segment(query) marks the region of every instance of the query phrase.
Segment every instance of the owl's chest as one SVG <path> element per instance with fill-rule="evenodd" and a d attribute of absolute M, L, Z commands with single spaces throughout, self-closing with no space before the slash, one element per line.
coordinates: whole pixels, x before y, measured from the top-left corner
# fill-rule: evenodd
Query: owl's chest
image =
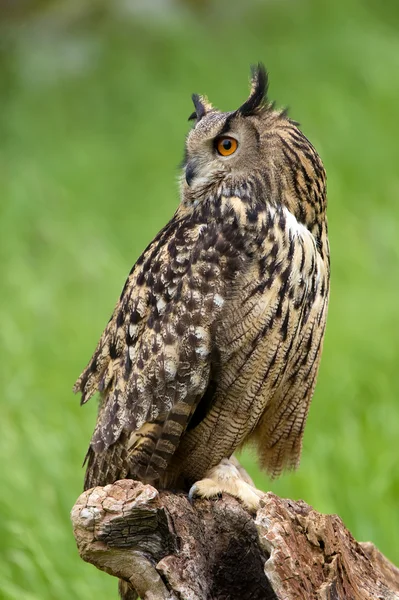
<path fill-rule="evenodd" d="M 240 360 L 245 361 L 261 342 L 269 348 L 289 343 L 293 352 L 295 348 L 295 338 L 299 336 L 301 324 L 305 321 L 321 297 L 328 293 L 328 268 L 319 255 L 313 236 L 304 228 L 288 217 L 284 219 L 275 218 L 269 222 L 269 226 L 252 233 L 252 241 L 248 235 L 246 260 L 231 285 L 226 291 L 226 302 L 218 323 L 216 338 L 219 350 L 226 363 L 237 353 L 241 356 Z"/>

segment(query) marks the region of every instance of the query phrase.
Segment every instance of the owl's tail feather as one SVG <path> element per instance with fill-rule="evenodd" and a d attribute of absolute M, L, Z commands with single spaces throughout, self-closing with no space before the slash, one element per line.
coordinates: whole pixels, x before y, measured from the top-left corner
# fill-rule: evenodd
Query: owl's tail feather
<path fill-rule="evenodd" d="M 126 435 L 122 434 L 118 441 L 113 444 L 106 449 L 100 452 L 96 452 L 90 446 L 84 462 L 87 466 L 84 482 L 84 489 L 86 490 L 98 486 L 104 486 L 113 483 L 119 479 L 127 478 L 128 474 L 128 469 L 126 443 Z"/>
<path fill-rule="evenodd" d="M 128 451 L 129 475 L 133 478 L 148 483 L 153 483 L 153 478 L 146 476 L 146 471 L 161 434 L 164 419 L 160 418 L 155 421 L 146 423 L 138 430 L 131 434 L 128 443 Z"/>
<path fill-rule="evenodd" d="M 147 444 L 146 451 L 146 462 L 144 472 L 141 473 L 144 480 L 157 486 L 164 487 L 168 478 L 168 485 L 176 478 L 178 474 L 167 473 L 168 469 L 171 465 L 172 459 L 179 445 L 181 438 L 185 431 L 195 408 L 196 404 L 195 402 L 180 401 L 175 404 L 164 420 L 160 429 L 157 433 L 157 438 L 153 437 L 151 447 Z"/>
<path fill-rule="evenodd" d="M 309 401 L 305 398 L 292 396 L 287 393 L 280 402 L 275 404 L 271 409 L 267 408 L 252 436 L 251 440 L 256 443 L 261 467 L 265 469 L 272 478 L 276 478 L 280 476 L 284 469 L 296 469 L 299 464 L 302 447 L 302 438 L 309 406 Z"/>
<path fill-rule="evenodd" d="M 176 479 L 173 473 L 167 473 L 182 436 L 186 429 L 197 403 L 177 402 L 167 414 L 160 415 L 157 419 L 151 422 L 144 423 L 139 430 L 129 433 L 123 432 L 118 440 L 103 451 L 95 452 L 91 446 L 86 456 L 87 468 L 84 487 L 88 489 L 99 485 L 103 486 L 121 479 L 128 477 L 159 487 L 164 487 L 166 480 L 171 481 Z"/>

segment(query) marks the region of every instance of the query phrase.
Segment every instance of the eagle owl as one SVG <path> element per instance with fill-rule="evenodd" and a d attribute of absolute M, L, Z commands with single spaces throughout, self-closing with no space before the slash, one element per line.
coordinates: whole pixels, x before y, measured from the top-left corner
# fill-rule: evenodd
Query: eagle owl
<path fill-rule="evenodd" d="M 276 110 L 267 98 L 267 73 L 261 64 L 252 70 L 251 94 L 236 111 L 220 112 L 203 96 L 194 95 L 194 125 L 187 137 L 180 186 L 180 203 L 173 217 L 148 246 L 132 268 L 110 320 L 89 363 L 74 387 L 85 404 L 96 391 L 100 393 L 99 415 L 87 455 L 86 489 L 128 477 L 150 483 L 158 488 L 189 489 L 191 496 L 210 497 L 223 491 L 232 493 L 253 509 L 259 501 L 259 494 L 232 454 L 245 444 L 255 444 L 261 465 L 273 476 L 298 465 L 305 423 L 316 379 L 324 336 L 329 290 L 329 248 L 327 235 L 325 170 L 316 150 L 285 111 Z"/>

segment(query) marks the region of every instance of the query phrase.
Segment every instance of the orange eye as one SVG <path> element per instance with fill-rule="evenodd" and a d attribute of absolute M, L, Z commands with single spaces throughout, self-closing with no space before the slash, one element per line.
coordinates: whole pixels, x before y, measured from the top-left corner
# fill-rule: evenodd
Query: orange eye
<path fill-rule="evenodd" d="M 218 152 L 222 156 L 229 156 L 233 154 L 236 150 L 238 146 L 237 140 L 231 137 L 227 136 L 223 136 L 216 139 L 216 148 Z"/>

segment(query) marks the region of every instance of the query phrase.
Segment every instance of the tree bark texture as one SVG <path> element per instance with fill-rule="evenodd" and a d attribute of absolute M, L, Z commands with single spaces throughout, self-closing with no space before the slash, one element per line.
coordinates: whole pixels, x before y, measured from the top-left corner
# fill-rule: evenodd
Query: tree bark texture
<path fill-rule="evenodd" d="M 129 583 L 141 598 L 147 600 L 317 600 L 399 600 L 399 570 L 370 543 L 357 543 L 338 516 L 320 514 L 302 501 L 294 502 L 266 492 L 256 515 L 249 514 L 237 500 L 227 494 L 216 500 L 195 500 L 192 505 L 185 495 L 158 491 L 149 485 L 130 480 L 121 480 L 114 484 L 86 491 L 78 499 L 72 511 L 72 520 L 80 557 L 100 569 Z M 137 595 L 132 591 L 124 596 L 133 599 Z"/>

